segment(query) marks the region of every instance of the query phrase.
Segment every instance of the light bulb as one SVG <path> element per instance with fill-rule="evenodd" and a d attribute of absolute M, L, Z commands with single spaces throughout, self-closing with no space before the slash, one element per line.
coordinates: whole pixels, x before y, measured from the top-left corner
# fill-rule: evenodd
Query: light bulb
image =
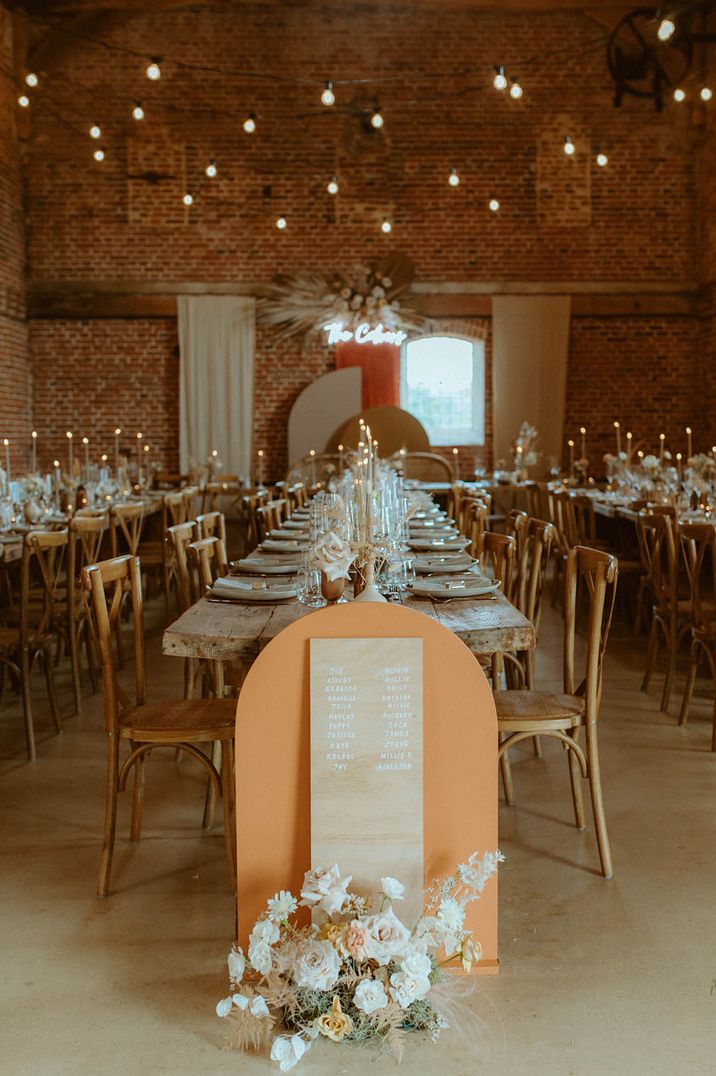
<path fill-rule="evenodd" d="M 18 98 L 18 102 L 19 106 L 25 108 L 29 107 L 30 103 L 29 98 L 25 95 L 20 95 Z"/>
<path fill-rule="evenodd" d="M 702 101 L 706 102 L 711 100 L 713 96 L 713 91 L 708 87 L 703 87 L 700 92 L 700 97 Z"/>
<path fill-rule="evenodd" d="M 93 153 L 94 160 L 98 162 L 102 162 L 105 158 L 105 154 L 104 149 L 98 148 Z"/>
<path fill-rule="evenodd" d="M 156 60 L 152 60 L 146 68 L 146 72 L 147 78 L 151 81 L 158 81 L 161 77 L 161 72 L 159 64 Z"/>
<path fill-rule="evenodd" d="M 508 80 L 505 74 L 505 69 L 503 65 L 500 65 L 495 68 L 496 72 L 493 81 L 494 88 L 500 91 L 504 91 L 508 85 Z"/>
<path fill-rule="evenodd" d="M 568 156 L 574 156 L 576 148 L 570 136 L 565 136 L 564 143 L 564 153 Z"/>
<path fill-rule="evenodd" d="M 376 108 L 372 114 L 370 120 L 371 126 L 375 129 L 379 129 L 383 127 L 384 121 L 381 112 Z"/>
<path fill-rule="evenodd" d="M 277 229 L 281 230 L 285 230 L 287 227 L 287 221 L 285 217 L 281 216 L 276 219 L 276 225 Z"/>
<path fill-rule="evenodd" d="M 598 152 L 596 158 L 596 162 L 599 167 L 605 167 L 608 163 L 608 156 L 602 152 Z"/>
<path fill-rule="evenodd" d="M 37 74 L 33 72 L 28 72 L 25 77 L 25 82 L 28 87 L 34 88 L 38 86 L 39 80 Z"/>
<path fill-rule="evenodd" d="M 460 183 L 460 177 L 456 168 L 452 168 L 448 180 L 449 185 L 453 187 L 457 187 Z"/>
<path fill-rule="evenodd" d="M 142 121 L 145 117 L 145 113 L 140 103 L 138 101 L 134 107 L 132 111 L 132 115 L 135 121 Z"/>
<path fill-rule="evenodd" d="M 183 195 L 182 199 L 184 206 L 188 207 L 192 205 L 194 200 L 192 194 L 188 192 Z"/>
<path fill-rule="evenodd" d="M 517 80 L 513 80 L 512 84 L 510 87 L 510 96 L 514 99 L 520 99 L 523 95 L 523 90 L 520 84 Z"/>
<path fill-rule="evenodd" d="M 674 34 L 676 27 L 674 21 L 669 18 L 663 18 L 661 21 L 657 30 L 657 37 L 662 42 L 668 41 Z"/>
<path fill-rule="evenodd" d="M 384 219 L 381 225 L 381 231 L 385 234 L 389 234 L 392 230 L 392 225 L 388 219 Z"/>
<path fill-rule="evenodd" d="M 243 123 L 243 128 L 244 132 L 250 134 L 255 132 L 256 128 L 256 123 L 255 118 L 252 113 Z"/>
<path fill-rule="evenodd" d="M 98 124 L 94 124 L 90 127 L 89 132 L 90 136 L 94 139 L 99 139 L 101 136 L 101 129 Z"/>
<path fill-rule="evenodd" d="M 488 203 L 488 207 L 490 211 L 494 213 L 498 212 L 499 208 L 500 208 L 500 204 L 497 198 L 491 197 Z"/>
<path fill-rule="evenodd" d="M 216 161 L 213 158 L 206 167 L 205 172 L 208 178 L 214 178 L 217 176 L 218 172 Z"/>
<path fill-rule="evenodd" d="M 335 102 L 335 95 L 333 91 L 333 84 L 331 81 L 327 81 L 324 89 L 321 95 L 321 102 L 324 106 L 329 107 L 333 106 Z"/>
<path fill-rule="evenodd" d="M 681 88 L 679 87 L 674 90 L 673 97 L 676 102 L 681 103 L 686 99 L 686 92 Z"/>
<path fill-rule="evenodd" d="M 331 195 L 334 195 L 338 193 L 339 187 L 336 175 L 334 175 L 328 183 L 326 188 L 328 193 Z"/>

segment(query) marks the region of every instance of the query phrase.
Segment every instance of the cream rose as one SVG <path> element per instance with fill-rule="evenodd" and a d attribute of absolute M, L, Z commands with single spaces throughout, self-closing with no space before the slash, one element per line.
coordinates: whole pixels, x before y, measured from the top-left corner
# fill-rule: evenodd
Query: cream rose
<path fill-rule="evenodd" d="M 334 996 L 332 1003 L 332 1009 L 330 1013 L 324 1013 L 317 1021 L 319 1032 L 335 1042 L 340 1042 L 353 1031 L 352 1019 L 342 1011 L 339 996 Z"/>
<path fill-rule="evenodd" d="M 355 556 L 349 544 L 335 531 L 329 531 L 316 543 L 311 556 L 311 565 L 323 571 L 330 582 L 342 578 L 349 579 L 349 570 Z"/>
<path fill-rule="evenodd" d="M 379 965 L 384 965 L 389 963 L 391 959 L 399 954 L 405 949 L 410 938 L 410 931 L 399 921 L 391 907 L 384 912 L 361 920 L 361 924 L 366 931 L 365 950 L 367 958 L 376 960 Z"/>
<path fill-rule="evenodd" d="M 317 940 L 309 943 L 300 950 L 293 969 L 293 977 L 296 985 L 318 990 L 328 990 L 334 986 L 340 973 L 341 962 L 337 952 L 330 942 Z"/>
<path fill-rule="evenodd" d="M 302 904 L 313 909 L 320 909 L 330 915 L 341 910 L 348 901 L 347 887 L 351 880 L 351 876 L 341 880 L 338 866 L 334 865 L 331 869 L 319 868 L 305 874 L 301 892 Z"/>
<path fill-rule="evenodd" d="M 407 1009 L 414 1001 L 424 998 L 430 990 L 430 982 L 427 977 L 417 976 L 402 970 L 391 975 L 391 994 L 402 1008 Z"/>
<path fill-rule="evenodd" d="M 365 979 L 360 982 L 356 988 L 353 1001 L 356 1007 L 367 1015 L 386 1007 L 389 1001 L 382 982 L 371 979 Z"/>

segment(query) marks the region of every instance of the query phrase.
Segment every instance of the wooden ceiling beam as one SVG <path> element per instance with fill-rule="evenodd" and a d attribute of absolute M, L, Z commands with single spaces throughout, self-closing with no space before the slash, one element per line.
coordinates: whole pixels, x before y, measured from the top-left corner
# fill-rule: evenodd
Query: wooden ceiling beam
<path fill-rule="evenodd" d="M 49 17 L 94 13 L 104 11 L 116 11 L 146 14 L 165 11 L 169 13 L 184 10 L 207 8 L 226 11 L 230 6 L 240 15 L 242 7 L 269 7 L 291 9 L 343 7 L 344 0 L 250 0 L 245 4 L 220 4 L 215 0 L 152 0 L 151 6 L 144 0 L 16 0 L 10 6 L 40 17 Z M 609 12 L 617 16 L 639 5 L 636 1 L 608 0 L 602 4 L 581 0 L 364 0 L 361 7 L 389 9 L 399 8 L 432 10 L 438 15 L 446 9 L 478 13 L 487 12 L 494 14 L 542 13 L 571 11 L 597 15 L 603 20 Z"/>

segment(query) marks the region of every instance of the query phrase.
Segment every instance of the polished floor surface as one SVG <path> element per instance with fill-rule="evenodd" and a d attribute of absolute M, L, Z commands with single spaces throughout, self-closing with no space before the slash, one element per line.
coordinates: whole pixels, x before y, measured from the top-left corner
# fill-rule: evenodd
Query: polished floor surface
<path fill-rule="evenodd" d="M 716 1064 L 716 755 L 710 753 L 710 702 L 705 681 L 686 729 L 658 710 L 659 679 L 647 695 L 638 691 L 644 651 L 619 624 L 613 630 L 607 669 L 601 737 L 607 812 L 615 867 L 613 880 L 600 877 L 592 827 L 580 834 L 573 826 L 565 758 L 557 744 L 546 745 L 543 761 L 526 749 L 515 758 L 516 808 L 501 807 L 501 847 L 507 858 L 500 879 L 501 975 L 478 980 L 469 1006 L 476 1015 L 465 1038 L 447 1032 L 440 1045 L 411 1042 L 401 1071 L 411 1074 L 582 1076 L 714 1073 Z M 203 779 L 189 760 L 177 767 L 172 752 L 157 753 L 149 770 L 144 835 L 139 846 L 128 845 L 128 803 L 122 803 L 111 898 L 101 902 L 94 897 L 102 822 L 105 743 L 99 697 L 86 699 L 82 716 L 67 719 L 63 736 L 53 736 L 39 676 L 35 688 L 38 761 L 26 763 L 19 707 L 9 698 L 0 712 L 0 908 L 2 928 L 2 975 L 0 979 L 0 1069 L 3 1074 L 258 1074 L 279 1070 L 264 1058 L 221 1052 L 222 1028 L 213 1006 L 225 992 L 224 960 L 233 928 L 233 904 L 226 880 L 221 829 L 202 832 Z M 297 1071 L 320 1075 L 396 1072 L 391 1059 L 322 1042 Z M 150 683 L 156 697 L 175 695 L 181 688 L 181 663 L 161 656 L 157 629 L 150 633 Z M 537 678 L 545 687 L 559 677 L 559 620 L 550 610 L 545 622 Z M 63 671 L 59 680 L 66 711 L 70 709 L 69 683 Z"/>

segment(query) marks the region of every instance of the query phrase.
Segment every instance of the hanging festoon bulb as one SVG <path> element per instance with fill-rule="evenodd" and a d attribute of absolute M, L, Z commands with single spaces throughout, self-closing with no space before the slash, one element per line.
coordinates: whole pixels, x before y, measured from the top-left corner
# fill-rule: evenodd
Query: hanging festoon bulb
<path fill-rule="evenodd" d="M 448 182 L 451 187 L 455 187 L 459 186 L 460 182 L 460 177 L 457 168 L 453 167 L 448 178 Z"/>
<path fill-rule="evenodd" d="M 495 67 L 495 74 L 493 80 L 493 85 L 496 90 L 503 91 L 508 87 L 508 80 L 505 71 L 504 65 L 499 65 Z"/>
<path fill-rule="evenodd" d="M 99 125 L 95 123 L 89 129 L 89 133 L 91 138 L 98 140 L 101 136 L 101 129 Z"/>
<path fill-rule="evenodd" d="M 205 173 L 208 178 L 214 178 L 218 175 L 218 170 L 217 165 L 215 159 L 211 159 L 207 166 L 206 165 Z"/>
<path fill-rule="evenodd" d="M 278 230 L 282 231 L 287 228 L 287 219 L 283 216 L 279 216 L 276 221 L 276 226 Z"/>
<path fill-rule="evenodd" d="M 516 100 L 519 99 L 523 96 L 523 89 L 521 85 L 517 79 L 513 79 L 512 83 L 510 87 L 510 97 Z"/>
<path fill-rule="evenodd" d="M 663 17 L 660 22 L 657 31 L 657 36 L 660 42 L 667 42 L 673 35 L 675 33 L 676 27 L 675 23 L 671 17 Z"/>
<path fill-rule="evenodd" d="M 182 200 L 185 207 L 190 207 L 193 203 L 194 200 L 192 195 L 190 192 L 186 192 L 183 196 Z"/>
<path fill-rule="evenodd" d="M 30 98 L 26 95 L 23 94 L 18 97 L 18 105 L 23 108 L 27 108 L 30 104 Z"/>
<path fill-rule="evenodd" d="M 95 161 L 100 162 L 104 161 L 105 157 L 105 153 L 103 149 L 99 148 L 94 150 L 93 155 Z"/>
<path fill-rule="evenodd" d="M 386 218 L 384 218 L 381 224 L 381 231 L 386 235 L 392 233 L 392 225 L 390 221 Z"/>
<path fill-rule="evenodd" d="M 146 76 L 151 81 L 158 81 L 161 77 L 161 71 L 158 58 L 153 58 L 146 68 Z"/>
<path fill-rule="evenodd" d="M 491 213 L 496 213 L 500 210 L 500 203 L 498 199 L 494 196 L 489 199 L 488 203 L 488 207 Z"/>
<path fill-rule="evenodd" d="M 574 155 L 576 151 L 576 148 L 573 141 L 570 136 L 565 136 L 564 141 L 563 149 L 565 154 L 570 157 Z"/>
<path fill-rule="evenodd" d="M 713 96 L 713 92 L 707 85 L 700 90 L 700 97 L 702 101 L 707 102 L 711 100 Z"/>
<path fill-rule="evenodd" d="M 336 195 L 339 190 L 339 185 L 335 174 L 329 181 L 326 188 L 327 192 L 331 195 Z"/>
<path fill-rule="evenodd" d="M 321 94 L 321 103 L 326 107 L 332 107 L 335 103 L 335 95 L 333 89 L 333 84 L 330 80 L 325 83 L 325 86 Z"/>
<path fill-rule="evenodd" d="M 143 120 L 145 117 L 145 113 L 141 103 L 137 101 L 134 106 L 132 110 L 132 116 L 134 120 L 138 122 Z"/>
<path fill-rule="evenodd" d="M 371 115 L 370 120 L 371 126 L 375 129 L 381 129 L 385 123 L 381 112 L 379 106 L 376 105 Z"/>
<path fill-rule="evenodd" d="M 682 103 L 686 98 L 686 93 L 683 88 L 678 87 L 673 91 L 673 96 L 674 100 L 678 103 Z"/>
<path fill-rule="evenodd" d="M 596 162 L 599 167 L 606 167 L 608 163 L 608 157 L 603 151 L 598 151 L 596 155 Z"/>
<path fill-rule="evenodd" d="M 25 76 L 25 82 L 28 87 L 33 88 L 37 87 L 39 83 L 39 78 L 35 72 L 28 72 Z"/>
<path fill-rule="evenodd" d="M 254 114 L 250 114 L 243 123 L 243 129 L 245 133 L 250 134 L 254 133 L 256 130 L 256 120 Z"/>

